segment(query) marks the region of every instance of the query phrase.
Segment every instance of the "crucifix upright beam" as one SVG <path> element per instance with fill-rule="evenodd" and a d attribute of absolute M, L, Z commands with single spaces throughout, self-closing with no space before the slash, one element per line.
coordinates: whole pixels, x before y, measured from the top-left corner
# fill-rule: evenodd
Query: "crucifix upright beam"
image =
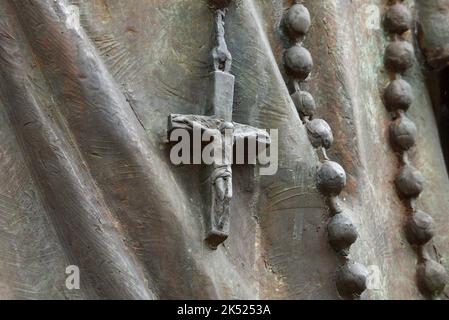
<path fill-rule="evenodd" d="M 227 47 L 225 39 L 225 18 L 230 0 L 210 0 L 213 4 L 215 23 L 215 46 L 212 51 L 213 69 L 210 75 L 210 85 L 208 98 L 203 115 L 191 115 L 171 114 L 168 119 L 168 136 L 174 129 L 184 129 L 192 132 L 194 128 L 199 128 L 203 131 L 213 131 L 220 135 L 223 141 L 230 136 L 225 134 L 231 133 L 231 146 L 242 140 L 254 139 L 259 145 L 270 145 L 270 138 L 267 131 L 234 122 L 232 118 L 233 109 L 235 77 L 230 73 L 232 62 L 232 57 Z M 205 215 L 206 234 L 205 241 L 213 250 L 229 237 L 231 199 L 233 195 L 232 180 L 232 159 L 226 158 L 225 154 L 214 155 L 216 161 L 206 167 L 206 189 L 204 193 L 208 206 Z"/>

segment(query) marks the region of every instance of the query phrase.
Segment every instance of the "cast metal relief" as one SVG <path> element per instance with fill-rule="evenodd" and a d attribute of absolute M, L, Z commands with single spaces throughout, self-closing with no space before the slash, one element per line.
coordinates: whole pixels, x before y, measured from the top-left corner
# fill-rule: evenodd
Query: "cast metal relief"
<path fill-rule="evenodd" d="M 210 1 L 211 7 L 214 13 L 215 29 L 215 46 L 211 53 L 213 69 L 210 75 L 210 87 L 208 101 L 204 111 L 205 115 L 187 115 L 173 114 L 168 117 L 168 135 L 176 129 L 185 129 L 191 131 L 195 128 L 212 136 L 220 134 L 222 143 L 222 153 L 214 154 L 214 162 L 205 168 L 207 190 L 204 192 L 208 208 L 205 214 L 206 232 L 206 243 L 214 250 L 229 237 L 231 201 L 233 196 L 232 171 L 232 150 L 227 150 L 237 144 L 244 144 L 247 140 L 252 140 L 266 148 L 271 142 L 267 131 L 247 125 L 234 122 L 232 115 L 233 111 L 234 89 L 235 78 L 231 73 L 232 57 L 225 40 L 225 19 L 230 1 Z"/>
<path fill-rule="evenodd" d="M 207 299 L 268 300 L 357 298 L 387 300 L 449 299 L 447 280 L 449 265 L 449 177 L 449 151 L 444 159 L 442 152 L 449 144 L 449 32 L 449 0 L 298 0 L 213 0 L 115 1 L 93 0 L 0 0 L 0 182 L 0 299 L 139 300 Z M 246 157 L 253 141 L 271 150 L 241 162 L 237 151 L 243 143 Z M 274 163 L 277 171 L 264 177 L 265 162 Z M 190 315 L 188 301 L 180 316 Z M 220 146 L 204 157 L 210 145 Z M 279 129 L 279 145 L 273 129 Z M 439 138 L 436 122 L 443 128 Z"/>

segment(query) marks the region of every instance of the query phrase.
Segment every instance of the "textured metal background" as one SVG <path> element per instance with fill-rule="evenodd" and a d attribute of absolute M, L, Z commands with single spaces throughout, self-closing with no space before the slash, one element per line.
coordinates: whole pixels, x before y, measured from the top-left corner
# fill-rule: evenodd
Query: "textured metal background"
<path fill-rule="evenodd" d="M 280 169 L 273 177 L 254 177 L 249 167 L 235 167 L 230 238 L 215 252 L 203 246 L 204 228 L 201 211 L 205 204 L 200 193 L 200 167 L 173 167 L 168 158 L 168 146 L 164 143 L 167 117 L 170 113 L 199 114 L 206 99 L 213 21 L 205 0 L 85 0 L 73 1 L 31 0 L 0 0 L 0 298 L 193 298 L 238 298 L 337 299 L 334 275 L 338 263 L 326 237 L 327 210 L 315 187 L 314 174 L 318 163 L 283 80 L 279 22 L 292 1 L 268 0 L 237 0 L 229 11 L 226 27 L 228 46 L 234 57 L 233 73 L 236 77 L 234 120 L 262 128 L 280 128 Z M 416 256 L 402 232 L 407 211 L 395 192 L 393 181 L 397 171 L 397 159 L 388 142 L 388 117 L 380 97 L 389 77 L 383 70 L 383 55 L 386 39 L 375 13 L 382 13 L 387 1 L 369 0 L 310 0 L 304 2 L 311 11 L 313 25 L 305 42 L 316 64 L 306 88 L 317 98 L 319 116 L 331 124 L 336 140 L 330 156 L 344 166 L 349 178 L 343 205 L 359 229 L 360 237 L 352 250 L 352 258 L 380 271 L 380 285 L 365 292 L 363 299 L 422 299 L 415 284 Z M 424 61 L 416 46 L 419 63 L 405 76 L 414 88 L 415 100 L 409 114 L 421 132 L 412 162 L 427 176 L 426 188 L 418 205 L 433 215 L 438 225 L 434 242 L 445 266 L 449 268 L 449 185 L 423 69 Z M 81 290 L 70 291 L 65 288 L 65 268 L 72 263 L 81 267 Z M 420 37 L 431 38 L 432 22 Z M 447 1 L 418 1 L 421 7 L 430 2 L 447 4 Z"/>

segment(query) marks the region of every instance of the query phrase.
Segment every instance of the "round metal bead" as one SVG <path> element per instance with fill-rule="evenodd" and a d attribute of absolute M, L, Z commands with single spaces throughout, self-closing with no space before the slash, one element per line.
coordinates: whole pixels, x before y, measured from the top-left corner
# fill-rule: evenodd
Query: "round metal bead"
<path fill-rule="evenodd" d="M 422 211 L 417 211 L 410 217 L 406 227 L 406 232 L 409 243 L 413 245 L 418 245 L 420 246 L 424 245 L 431 240 L 434 236 L 435 232 L 435 228 L 434 221 L 432 217 L 426 213 Z"/>
<path fill-rule="evenodd" d="M 406 151 L 413 147 L 416 143 L 418 132 L 416 125 L 409 119 L 404 115 L 402 117 L 398 118 L 395 122 L 390 125 L 390 136 L 393 146 L 397 148 L 402 151 Z"/>
<path fill-rule="evenodd" d="M 367 289 L 366 281 L 369 273 L 365 266 L 356 262 L 348 261 L 345 265 L 341 266 L 337 272 L 336 279 L 336 283 L 338 291 L 341 296 L 345 298 L 354 298 L 359 296 Z"/>
<path fill-rule="evenodd" d="M 297 38 L 306 34 L 309 30 L 311 23 L 310 13 L 306 7 L 300 4 L 294 4 L 288 11 L 285 18 L 285 25 L 289 35 L 293 38 Z"/>
<path fill-rule="evenodd" d="M 418 277 L 419 285 L 423 292 L 432 296 L 440 294 L 444 289 L 447 283 L 448 277 L 447 273 L 444 267 L 440 264 L 432 260 L 429 259 L 419 264 L 417 272 Z"/>
<path fill-rule="evenodd" d="M 316 110 L 316 105 L 315 101 L 313 97 L 310 93 L 303 91 L 297 91 L 291 95 L 291 97 L 294 103 L 299 114 L 303 116 L 312 116 L 315 114 Z"/>
<path fill-rule="evenodd" d="M 384 99 L 385 105 L 390 112 L 401 110 L 407 111 L 412 103 L 413 99 L 413 95 L 412 88 L 409 83 L 402 79 L 398 79 L 392 81 L 384 91 Z"/>
<path fill-rule="evenodd" d="M 317 186 L 319 190 L 322 194 L 332 196 L 340 194 L 346 184 L 346 175 L 345 171 L 338 163 L 331 161 L 325 161 L 318 170 L 317 175 Z"/>
<path fill-rule="evenodd" d="M 353 243 L 357 240 L 358 234 L 355 226 L 349 217 L 343 214 L 336 214 L 331 220 L 327 227 L 328 231 L 329 241 L 332 247 L 335 251 L 340 252 L 346 255 L 349 253 L 349 249 Z"/>
<path fill-rule="evenodd" d="M 423 175 L 415 168 L 409 165 L 405 165 L 402 169 L 399 175 L 396 177 L 395 182 L 397 188 L 404 196 L 409 197 L 418 197 L 423 190 L 425 180 Z"/>
<path fill-rule="evenodd" d="M 412 16 L 408 8 L 402 4 L 398 3 L 390 7 L 386 13 L 384 20 L 384 25 L 387 31 L 394 33 L 401 34 L 409 30 L 412 23 Z"/>
<path fill-rule="evenodd" d="M 332 131 L 330 127 L 327 122 L 321 119 L 315 119 L 309 122 L 308 122 L 306 126 L 309 138 L 313 147 L 316 148 L 323 147 L 327 149 L 332 145 L 333 141 L 333 136 Z"/>
<path fill-rule="evenodd" d="M 414 52 L 413 48 L 411 44 L 405 41 L 394 41 L 387 46 L 385 54 L 385 64 L 387 68 L 394 72 L 403 73 L 413 65 L 414 61 Z"/>
<path fill-rule="evenodd" d="M 284 60 L 286 68 L 287 73 L 296 79 L 300 81 L 304 81 L 309 75 L 313 67 L 313 60 L 309 51 L 303 47 L 298 45 L 295 45 L 285 51 Z"/>

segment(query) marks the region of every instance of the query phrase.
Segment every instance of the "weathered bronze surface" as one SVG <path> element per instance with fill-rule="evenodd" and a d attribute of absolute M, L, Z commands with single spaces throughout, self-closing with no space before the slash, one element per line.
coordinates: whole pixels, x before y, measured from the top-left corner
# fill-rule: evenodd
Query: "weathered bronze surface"
<path fill-rule="evenodd" d="M 449 183 L 432 106 L 432 76 L 425 68 L 444 69 L 449 61 L 447 46 L 449 7 L 448 0 L 404 0 L 415 23 L 402 36 L 413 48 L 414 64 L 401 75 L 412 87 L 413 99 L 406 114 L 419 130 L 409 161 L 425 176 L 426 184 L 415 204 L 435 220 L 430 230 L 427 217 L 413 216 L 394 186 L 401 160 L 389 141 L 390 113 L 384 106 L 384 90 L 395 77 L 385 65 L 385 47 L 394 39 L 384 29 L 383 17 L 390 3 L 382 0 L 303 0 L 310 14 L 311 25 L 290 25 L 295 36 L 308 29 L 307 36 L 300 39 L 313 58 L 313 68 L 299 90 L 311 93 L 315 101 L 291 98 L 294 86 L 284 67 L 284 51 L 287 43 L 281 22 L 294 1 L 236 0 L 229 4 L 225 25 L 227 48 L 232 55 L 232 72 L 235 77 L 232 120 L 259 129 L 279 128 L 279 169 L 275 176 L 255 177 L 248 166 L 233 166 L 231 217 L 228 239 L 213 252 L 203 243 L 207 228 L 202 214 L 210 204 L 201 191 L 203 166 L 174 166 L 169 159 L 170 146 L 166 142 L 168 115 L 207 115 L 211 66 L 211 51 L 215 48 L 216 20 L 205 0 L 124 1 L 112 0 L 2 0 L 0 10 L 0 298 L 125 299 L 222 298 L 239 299 L 335 299 L 363 291 L 361 299 L 422 299 L 444 289 L 440 298 L 447 298 L 448 288 L 443 289 L 444 271 L 449 268 Z M 326 202 L 315 183 L 320 156 L 309 141 L 307 129 L 300 118 L 312 117 L 325 120 L 332 129 L 333 143 L 326 156 L 344 167 L 347 182 L 338 199 L 331 197 Z M 67 265 L 80 266 L 81 290 L 69 290 L 65 285 Z M 351 246 L 349 263 L 342 264 L 336 251 Z M 435 249 L 419 255 L 408 239 Z M 330 210 L 336 214 L 339 229 L 332 229 Z M 227 1 L 217 1 L 217 5 L 227 7 Z M 221 72 L 228 65 L 216 64 Z M 414 230 L 410 239 L 407 226 Z M 414 41 L 415 30 L 420 36 Z"/>

